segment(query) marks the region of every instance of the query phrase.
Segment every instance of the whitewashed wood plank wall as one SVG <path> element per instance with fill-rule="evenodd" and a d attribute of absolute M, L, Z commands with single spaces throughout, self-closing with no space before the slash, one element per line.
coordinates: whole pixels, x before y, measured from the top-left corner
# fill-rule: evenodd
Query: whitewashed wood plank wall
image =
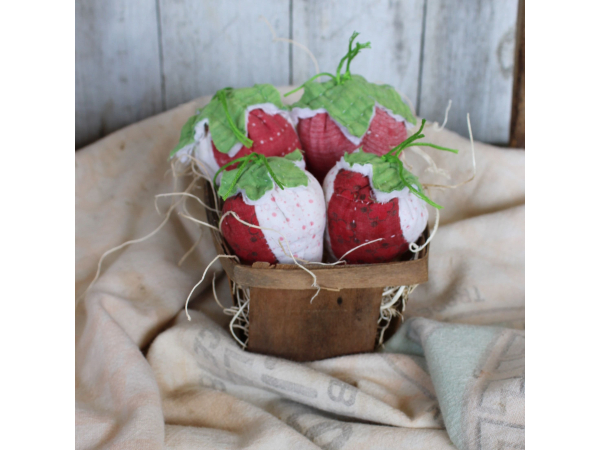
<path fill-rule="evenodd" d="M 76 147 L 89 143 L 119 128 L 165 110 L 161 95 L 160 56 L 156 6 L 154 2 L 125 0 L 84 0 L 76 2 Z"/>
<path fill-rule="evenodd" d="M 483 142 L 508 143 L 512 89 L 515 29 L 518 0 L 153 0 L 76 0 L 76 148 L 86 145 L 117 129 L 202 95 L 208 95 L 225 86 L 241 87 L 259 83 L 270 83 L 275 85 L 300 84 L 315 73 L 314 65 L 306 53 L 291 44 L 273 41 L 271 30 L 259 16 L 267 18 L 278 37 L 292 39 L 309 47 L 315 56 L 322 71 L 333 71 L 347 48 L 347 39 L 354 30 L 360 32 L 359 42 L 371 41 L 372 49 L 363 51 L 353 63 L 352 70 L 373 81 L 391 84 L 413 102 L 418 114 L 428 119 L 442 122 L 449 98 L 453 103 L 447 127 L 467 136 L 466 113 L 470 111 L 475 137 Z"/>

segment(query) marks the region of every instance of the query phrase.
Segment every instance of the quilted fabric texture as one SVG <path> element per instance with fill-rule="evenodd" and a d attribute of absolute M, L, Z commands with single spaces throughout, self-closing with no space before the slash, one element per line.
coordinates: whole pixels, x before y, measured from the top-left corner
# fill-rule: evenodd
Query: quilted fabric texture
<path fill-rule="evenodd" d="M 405 124 L 397 121 L 380 108 L 375 108 L 375 114 L 368 129 L 360 143 L 356 145 L 346 138 L 338 126 L 327 113 L 321 113 L 307 119 L 299 119 L 298 126 L 298 133 L 304 149 L 308 169 L 321 183 L 331 167 L 347 152 L 351 152 L 362 146 L 365 152 L 383 155 L 406 139 L 407 133 Z"/>
<path fill-rule="evenodd" d="M 248 116 L 248 137 L 254 141 L 252 148 L 243 147 L 233 158 L 217 150 L 215 146 L 214 141 L 211 143 L 215 159 L 220 167 L 234 159 L 250 154 L 252 152 L 263 154 L 266 156 L 283 156 L 292 152 L 297 149 L 302 149 L 301 144 L 293 127 L 284 117 L 278 114 L 272 115 L 268 114 L 261 109 L 255 109 L 250 112 Z"/>
<path fill-rule="evenodd" d="M 309 82 L 304 84 L 304 92 L 300 100 L 294 104 L 295 108 L 325 109 L 331 116 L 335 120 L 343 126 L 347 128 L 350 134 L 357 137 L 362 137 L 367 131 L 374 107 L 378 104 L 389 110 L 394 114 L 401 116 L 411 123 L 416 124 L 416 120 L 407 104 L 403 102 L 397 91 L 389 85 L 381 85 L 370 83 L 362 76 L 353 74 L 351 78 L 338 85 L 334 79 L 323 83 Z"/>
<path fill-rule="evenodd" d="M 200 121 L 207 120 L 211 130 L 212 138 L 218 150 L 225 153 L 229 152 L 234 145 L 239 142 L 232 129 L 221 101 L 215 95 L 206 106 L 190 117 L 181 129 L 179 142 L 171 152 L 171 156 L 175 155 L 181 149 L 194 143 L 195 127 Z M 270 103 L 283 110 L 280 94 L 271 84 L 258 84 L 253 87 L 223 90 L 226 101 L 227 109 L 236 127 L 247 136 L 245 110 L 252 105 Z"/>
<path fill-rule="evenodd" d="M 264 165 L 253 165 L 245 171 L 235 186 L 242 191 L 243 206 L 237 202 L 229 204 L 227 209 L 236 212 L 236 208 L 240 208 L 243 214 L 249 214 L 245 205 L 251 205 L 253 218 L 260 227 L 266 242 L 278 263 L 295 264 L 294 257 L 304 260 L 321 262 L 323 254 L 323 240 L 326 223 L 326 207 L 322 187 L 310 173 L 306 172 L 285 158 L 270 158 L 271 169 L 285 188 L 281 189 L 277 184 L 271 183 L 273 188 L 265 191 L 260 187 L 256 189 L 251 185 L 262 178 L 270 178 Z M 248 234 L 254 234 L 243 228 L 224 233 L 225 238 L 234 249 L 245 248 Z M 247 262 L 268 261 L 260 258 L 260 252 L 254 252 L 247 256 L 247 250 L 243 250 L 243 255 Z M 228 193 L 230 188 L 224 188 L 227 177 L 232 178 L 236 175 L 229 171 L 223 178 L 223 184 L 219 190 Z M 294 168 L 287 175 L 282 176 L 288 169 L 289 164 Z M 236 217 L 223 216 L 231 223 Z M 300 156 L 299 151 L 289 156 Z"/>
<path fill-rule="evenodd" d="M 405 252 L 408 248 L 408 243 L 404 238 L 401 230 L 397 198 L 385 203 L 374 202 L 370 183 L 367 177 L 359 173 L 341 169 L 336 178 L 334 184 L 334 192 L 328 205 L 328 229 L 332 250 L 337 259 L 345 253 L 363 243 L 383 237 L 384 240 L 359 248 L 348 255 L 345 259 L 350 263 L 357 264 L 386 262 Z"/>
<path fill-rule="evenodd" d="M 277 262 L 276 257 L 270 249 L 268 245 L 262 230 L 249 227 L 243 224 L 230 215 L 224 218 L 222 225 L 223 236 L 232 247 L 234 251 L 240 258 L 243 263 L 251 264 L 256 261 L 263 261 L 273 264 Z M 223 215 L 230 211 L 235 211 L 241 219 L 253 225 L 259 226 L 259 225 L 254 205 L 247 205 L 242 198 L 242 193 L 232 197 L 228 198 L 223 205 Z"/>
<path fill-rule="evenodd" d="M 375 115 L 366 134 L 364 136 L 361 143 L 364 152 L 383 155 L 402 142 L 407 139 L 407 131 L 405 123 L 396 121 L 396 120 L 380 108 L 375 108 Z"/>

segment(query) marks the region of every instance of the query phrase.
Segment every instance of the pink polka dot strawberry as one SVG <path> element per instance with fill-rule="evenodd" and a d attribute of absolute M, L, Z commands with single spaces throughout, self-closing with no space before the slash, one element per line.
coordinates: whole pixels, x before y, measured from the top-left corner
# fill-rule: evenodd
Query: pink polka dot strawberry
<path fill-rule="evenodd" d="M 427 204 L 442 208 L 427 197 L 417 177 L 408 171 L 398 157 L 405 148 L 412 146 L 427 146 L 456 153 L 458 151 L 430 144 L 414 142 L 425 135 L 420 134 L 425 124 L 423 119 L 421 130 L 383 156 L 367 153 L 361 149 L 353 153 L 346 153 L 327 174 L 323 184 L 327 207 L 327 227 L 325 235 L 326 243 L 332 255 L 338 259 L 362 244 L 377 241 L 353 250 L 344 259 L 350 263 L 359 264 L 388 262 L 395 259 L 407 251 L 410 243 L 416 242 L 426 227 L 428 218 Z"/>
<path fill-rule="evenodd" d="M 292 114 L 305 153 L 308 169 L 321 181 L 334 164 L 347 152 L 351 152 L 361 147 L 364 152 L 382 155 L 388 152 L 407 138 L 407 128 L 417 123 L 410 109 L 402 100 L 400 96 L 391 86 L 370 83 L 361 76 L 349 73 L 350 63 L 363 48 L 370 48 L 370 43 L 363 44 L 359 43 L 352 47 L 354 39 L 359 35 L 355 32 L 350 39 L 349 50 L 339 63 L 336 74 L 322 73 L 315 76 L 302 85 L 304 92 L 300 100 L 293 105 Z M 331 80 L 321 83 L 313 81 L 319 76 L 329 76 Z M 345 73 L 340 73 L 346 61 Z"/>
<path fill-rule="evenodd" d="M 219 90 L 208 104 L 188 120 L 182 129 L 179 143 L 171 153 L 171 157 L 177 156 L 182 162 L 188 162 L 190 154 L 201 162 L 211 176 L 221 167 L 236 158 L 248 155 L 253 152 L 267 156 L 283 156 L 301 147 L 290 114 L 282 102 L 279 93 L 271 84 L 258 84 L 252 87 L 237 89 L 227 88 Z"/>
<path fill-rule="evenodd" d="M 224 171 L 218 193 L 225 201 L 223 207 L 222 233 L 224 238 L 243 263 L 250 264 L 259 261 L 273 263 L 294 263 L 293 258 L 309 261 L 321 261 L 323 252 L 323 239 L 326 217 L 325 203 L 322 188 L 316 179 L 309 173 L 304 170 L 304 162 L 299 149 L 283 157 L 266 157 L 260 154 L 252 153 L 229 163 L 238 165 L 237 170 Z M 233 212 L 243 221 L 255 226 L 251 228 L 227 212 Z M 215 176 L 215 179 L 227 167 L 223 166 Z"/>

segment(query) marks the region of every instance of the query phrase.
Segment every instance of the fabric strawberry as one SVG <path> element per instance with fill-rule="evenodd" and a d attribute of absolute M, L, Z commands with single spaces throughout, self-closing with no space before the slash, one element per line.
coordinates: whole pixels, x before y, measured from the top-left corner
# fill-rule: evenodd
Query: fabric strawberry
<path fill-rule="evenodd" d="M 283 157 L 268 157 L 254 153 L 230 162 L 230 165 L 237 164 L 239 169 L 224 172 L 218 192 L 224 200 L 222 230 L 224 238 L 243 263 L 250 264 L 259 261 L 274 263 L 293 263 L 295 258 L 307 261 L 321 261 L 323 252 L 323 239 L 326 217 L 324 196 L 321 186 L 313 176 L 304 170 L 305 165 L 300 150 L 295 151 Z M 263 229 L 254 228 L 242 223 L 232 216 L 229 211 L 234 212 L 242 220 Z M 223 167 L 215 177 L 222 171 L 227 167 Z"/>
<path fill-rule="evenodd" d="M 302 85 L 304 92 L 300 100 L 293 105 L 292 118 L 297 125 L 298 135 L 305 151 L 308 169 L 321 181 L 334 164 L 347 152 L 351 152 L 361 147 L 364 152 L 382 155 L 388 152 L 407 138 L 407 128 L 417 123 L 409 108 L 402 100 L 399 94 L 390 85 L 380 85 L 368 82 L 361 76 L 351 74 L 349 69 L 352 59 L 364 48 L 370 48 L 370 43 L 363 44 L 359 43 L 352 49 L 354 39 L 359 35 L 355 32 L 350 39 L 349 50 L 339 63 L 335 76 L 329 73 L 318 74 Z M 319 83 L 313 80 L 323 75 L 331 77 L 330 81 Z M 345 61 L 346 71 L 340 74 Z"/>
<path fill-rule="evenodd" d="M 422 145 L 453 152 L 458 151 L 429 144 L 414 142 L 421 137 L 424 121 L 419 132 L 383 156 L 367 153 L 361 149 L 351 154 L 346 153 L 327 174 L 323 184 L 327 207 L 327 229 L 325 235 L 326 243 L 330 252 L 338 259 L 351 250 L 363 244 L 383 238 L 377 242 L 363 246 L 349 253 L 344 259 L 355 264 L 390 262 L 407 251 L 410 243 L 416 242 L 426 227 L 428 218 L 426 203 L 441 209 L 425 195 L 423 188 L 416 177 L 405 168 L 399 158 L 400 153 L 407 147 Z"/>
<path fill-rule="evenodd" d="M 201 162 L 211 177 L 221 167 L 236 158 L 248 155 L 253 152 L 267 156 L 282 156 L 302 148 L 289 113 L 281 101 L 280 94 L 271 84 L 261 84 L 248 88 L 235 89 L 227 88 L 218 91 L 208 104 L 188 120 L 182 129 L 179 143 L 171 153 L 171 157 L 177 156 L 182 162 L 188 162 L 191 154 Z"/>

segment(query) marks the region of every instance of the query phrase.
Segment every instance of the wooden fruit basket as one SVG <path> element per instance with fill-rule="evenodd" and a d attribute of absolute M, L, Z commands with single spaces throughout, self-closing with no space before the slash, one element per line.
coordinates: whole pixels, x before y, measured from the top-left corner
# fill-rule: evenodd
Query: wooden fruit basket
<path fill-rule="evenodd" d="M 236 292 L 239 286 L 249 290 L 249 319 L 246 347 L 248 351 L 276 356 L 297 361 L 310 361 L 350 354 L 375 351 L 378 344 L 378 323 L 384 288 L 392 286 L 413 286 L 426 282 L 428 278 L 428 246 L 409 260 L 401 260 L 382 264 L 325 266 L 319 265 L 306 265 L 316 276 L 321 290 L 311 303 L 316 290 L 312 287 L 313 279 L 308 273 L 295 265 L 283 264 L 255 263 L 251 266 L 241 264 L 231 258 L 219 258 L 229 280 L 235 305 L 237 299 Z M 230 255 L 234 254 L 218 232 L 211 229 L 214 243 L 219 254 Z M 222 209 L 222 204 L 215 205 L 215 197 L 209 183 L 204 182 L 204 201 L 213 208 Z M 206 210 L 208 223 L 218 227 L 219 217 L 214 211 Z M 391 335 L 400 325 L 399 316 L 394 316 L 385 335 Z M 430 234 L 427 228 L 416 244 L 422 245 Z M 238 339 L 242 340 L 247 337 L 238 334 Z M 406 257 L 413 257 L 410 251 Z"/>

